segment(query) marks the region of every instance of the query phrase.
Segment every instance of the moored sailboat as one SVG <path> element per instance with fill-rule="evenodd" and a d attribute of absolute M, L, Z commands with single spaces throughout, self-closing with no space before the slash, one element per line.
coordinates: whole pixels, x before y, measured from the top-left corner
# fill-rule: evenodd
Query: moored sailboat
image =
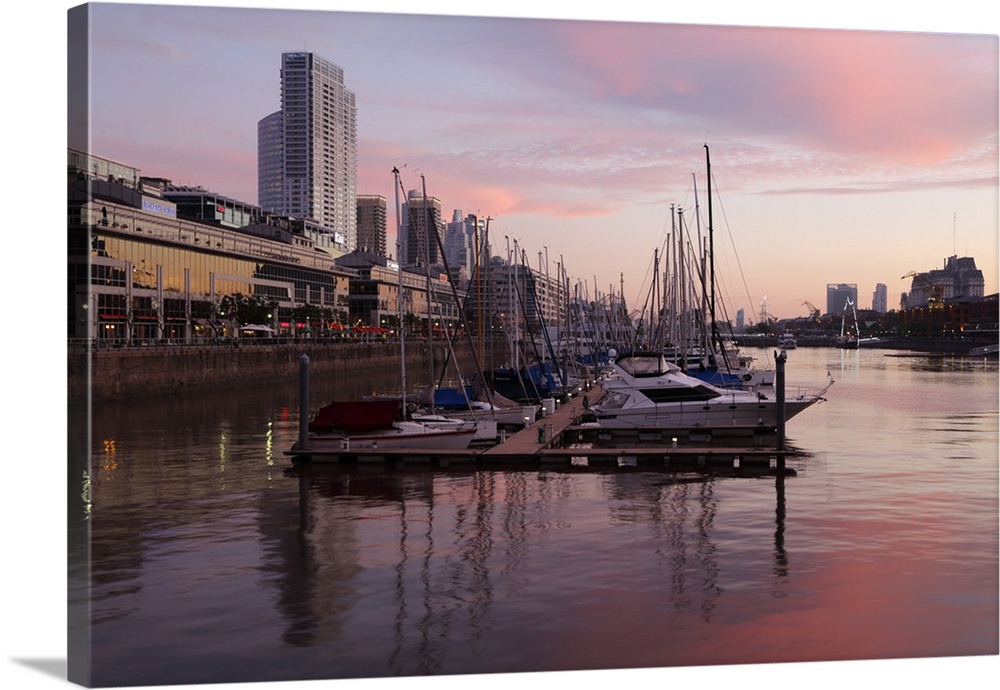
<path fill-rule="evenodd" d="M 423 449 L 465 449 L 471 444 L 476 432 L 475 426 L 442 428 L 406 420 L 401 418 L 401 401 L 397 399 L 376 399 L 370 400 L 335 401 L 320 409 L 309 425 L 308 446 L 310 450 L 342 450 L 379 448 L 392 449 L 406 448 Z"/>

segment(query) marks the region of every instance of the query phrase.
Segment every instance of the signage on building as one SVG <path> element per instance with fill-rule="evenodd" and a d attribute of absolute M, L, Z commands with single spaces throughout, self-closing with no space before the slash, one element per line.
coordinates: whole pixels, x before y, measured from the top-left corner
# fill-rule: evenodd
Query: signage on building
<path fill-rule="evenodd" d="M 143 196 L 142 201 L 142 207 L 143 211 L 154 214 L 172 218 L 176 218 L 177 213 L 175 204 L 161 199 Z"/>

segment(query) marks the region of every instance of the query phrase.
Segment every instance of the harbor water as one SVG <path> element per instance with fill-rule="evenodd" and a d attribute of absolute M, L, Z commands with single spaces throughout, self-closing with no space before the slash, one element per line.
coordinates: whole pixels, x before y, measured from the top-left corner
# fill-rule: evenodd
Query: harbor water
<path fill-rule="evenodd" d="M 996 360 L 925 356 L 893 357 L 887 351 L 802 348 L 787 352 L 787 388 L 832 386 L 826 400 L 789 421 L 786 439 L 804 454 L 787 461 L 794 476 L 726 477 L 641 469 L 584 470 L 558 467 L 525 470 L 365 466 L 291 471 L 286 451 L 297 438 L 299 382 L 98 404 L 93 411 L 92 466 L 88 477 L 91 550 L 92 680 L 100 686 L 330 679 L 993 655 L 998 653 L 998 373 Z M 311 406 L 396 385 L 391 371 L 384 380 L 311 379 Z"/>

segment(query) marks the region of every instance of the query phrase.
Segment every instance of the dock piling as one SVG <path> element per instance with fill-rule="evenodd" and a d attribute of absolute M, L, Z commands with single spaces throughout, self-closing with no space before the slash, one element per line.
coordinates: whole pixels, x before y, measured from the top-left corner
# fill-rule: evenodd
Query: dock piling
<path fill-rule="evenodd" d="M 309 358 L 307 354 L 303 353 L 300 357 L 300 368 L 299 366 L 300 380 L 299 417 L 299 431 L 298 448 L 301 450 L 306 450 L 308 446 L 309 395 L 308 383 L 309 373 Z"/>
<path fill-rule="evenodd" d="M 785 408 L 785 365 L 787 358 L 787 353 L 783 348 L 779 353 L 775 353 L 776 370 L 775 381 L 776 405 L 776 451 L 785 451 L 785 423 L 786 419 Z M 785 460 L 783 452 L 777 455 L 777 470 L 779 474 L 783 474 L 785 469 Z"/>

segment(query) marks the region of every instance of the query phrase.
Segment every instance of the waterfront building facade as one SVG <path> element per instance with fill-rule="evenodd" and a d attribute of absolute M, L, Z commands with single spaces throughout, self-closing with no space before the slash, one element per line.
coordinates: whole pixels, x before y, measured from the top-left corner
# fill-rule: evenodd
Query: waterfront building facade
<path fill-rule="evenodd" d="M 161 178 L 139 177 L 145 191 L 156 189 L 160 197 L 173 203 L 176 207 L 179 216 L 226 228 L 237 229 L 261 222 L 262 216 L 262 208 L 198 187 L 172 185 L 171 181 Z"/>
<path fill-rule="evenodd" d="M 509 337 L 523 338 L 528 333 L 540 338 L 543 330 L 559 329 L 567 325 L 568 304 L 567 289 L 560 280 L 552 278 L 541 271 L 519 262 L 509 262 L 495 255 L 484 268 L 484 280 L 469 282 L 466 303 L 466 315 L 470 324 L 482 318 L 482 329 L 487 330 L 495 326 L 503 328 Z"/>
<path fill-rule="evenodd" d="M 461 324 L 461 316 L 455 293 L 444 274 L 433 270 L 428 272 L 401 267 L 397 261 L 372 252 L 356 251 L 338 258 L 337 265 L 351 271 L 353 276 L 350 282 L 350 323 L 375 326 L 396 331 L 402 314 L 404 333 L 422 338 L 428 331 L 454 333 Z"/>
<path fill-rule="evenodd" d="M 357 130 L 355 95 L 345 87 L 343 70 L 317 54 L 307 52 L 282 53 L 281 72 L 281 110 L 258 121 L 258 201 L 263 209 L 284 215 L 311 219 L 335 233 L 335 243 L 352 252 L 357 247 L 356 220 Z M 280 201 L 277 191 L 280 179 Z"/>
<path fill-rule="evenodd" d="M 951 256 L 945 259 L 943 267 L 926 272 L 911 274 L 911 285 L 904 308 L 914 309 L 934 304 L 941 304 L 945 301 L 983 297 L 985 293 L 985 281 L 981 270 L 976 267 L 975 258 Z"/>
<path fill-rule="evenodd" d="M 311 241 L 293 233 L 275 235 L 258 226 L 258 233 L 226 227 L 217 219 L 190 219 L 179 213 L 177 203 L 161 195 L 156 185 L 142 184 L 138 170 L 71 148 L 68 163 L 69 182 L 68 207 L 69 337 L 120 343 L 141 340 L 188 342 L 234 336 L 243 320 L 224 305 L 237 303 L 240 296 L 260 306 L 259 319 L 278 333 L 295 334 L 310 326 L 301 322 L 301 309 L 309 304 L 322 319 L 348 311 L 351 271 L 336 266 L 330 254 L 318 252 Z"/>

